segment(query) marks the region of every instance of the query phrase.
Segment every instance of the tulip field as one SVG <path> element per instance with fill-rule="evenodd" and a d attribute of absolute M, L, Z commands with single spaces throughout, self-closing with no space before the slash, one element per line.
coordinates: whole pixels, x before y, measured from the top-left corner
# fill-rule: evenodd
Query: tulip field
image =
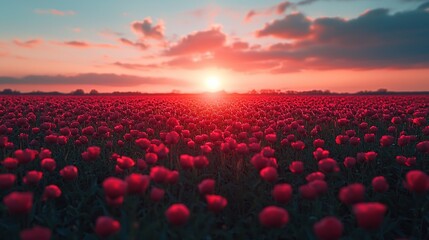
<path fill-rule="evenodd" d="M 429 95 L 391 96 L 335 96 L 203 95 L 194 95 L 90 96 L 0 96 L 0 239 L 44 240 L 49 239 L 315 239 L 321 240 L 354 239 L 429 239 Z"/>

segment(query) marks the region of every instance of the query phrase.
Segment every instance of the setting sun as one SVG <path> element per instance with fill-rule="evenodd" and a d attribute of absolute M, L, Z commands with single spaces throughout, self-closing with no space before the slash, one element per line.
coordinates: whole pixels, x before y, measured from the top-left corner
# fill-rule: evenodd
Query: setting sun
<path fill-rule="evenodd" d="M 205 82 L 205 86 L 208 91 L 213 92 L 219 91 L 221 86 L 221 83 L 218 77 L 216 76 L 210 76 L 206 78 Z"/>

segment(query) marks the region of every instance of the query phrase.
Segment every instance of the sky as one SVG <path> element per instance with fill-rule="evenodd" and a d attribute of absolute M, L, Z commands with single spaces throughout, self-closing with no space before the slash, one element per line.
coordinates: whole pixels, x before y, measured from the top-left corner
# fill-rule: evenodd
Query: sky
<path fill-rule="evenodd" d="M 286 1 L 264 0 L 220 0 L 216 1 L 188 0 L 175 1 L 111 0 L 96 1 L 80 0 L 67 1 L 51 0 L 28 1 L 24 0 L 0 0 L 0 89 L 9 88 L 23 92 L 38 91 L 52 91 L 69 92 L 78 88 L 87 91 L 95 89 L 101 92 L 124 91 L 157 92 L 201 92 L 222 90 L 241 93 L 256 89 L 278 89 L 284 91 L 328 90 L 338 92 L 353 92 L 383 88 L 395 91 L 429 91 L 429 1 L 413 0 L 296 0 Z"/>

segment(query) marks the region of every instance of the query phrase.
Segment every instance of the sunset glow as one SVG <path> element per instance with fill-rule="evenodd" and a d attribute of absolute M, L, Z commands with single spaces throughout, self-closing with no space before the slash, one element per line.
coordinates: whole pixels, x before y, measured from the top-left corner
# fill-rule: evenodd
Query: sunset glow
<path fill-rule="evenodd" d="M 182 92 L 226 91 L 244 93 L 254 89 L 276 89 L 282 91 L 330 90 L 337 92 L 353 92 L 386 88 L 393 91 L 429 91 L 429 58 L 428 41 L 429 4 L 422 0 L 410 1 L 401 0 L 383 1 L 345 1 L 305 0 L 283 1 L 272 0 L 262 1 L 190 1 L 167 1 L 162 3 L 132 0 L 124 3 L 113 0 L 107 0 L 100 4 L 79 0 L 70 2 L 43 0 L 23 4 L 13 1 L 4 2 L 4 7 L 0 8 L 0 88 L 9 88 L 27 92 L 36 90 L 69 92 L 77 88 L 87 91 L 94 89 L 104 92 L 121 91 L 168 92 L 175 90 Z M 219 80 L 208 80 L 211 76 Z"/>

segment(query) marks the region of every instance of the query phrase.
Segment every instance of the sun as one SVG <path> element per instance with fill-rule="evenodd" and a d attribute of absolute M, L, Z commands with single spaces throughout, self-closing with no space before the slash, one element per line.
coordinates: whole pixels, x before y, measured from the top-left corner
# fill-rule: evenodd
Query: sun
<path fill-rule="evenodd" d="M 208 91 L 213 92 L 219 91 L 221 87 L 221 83 L 219 78 L 216 76 L 208 76 L 205 80 L 205 85 Z"/>

